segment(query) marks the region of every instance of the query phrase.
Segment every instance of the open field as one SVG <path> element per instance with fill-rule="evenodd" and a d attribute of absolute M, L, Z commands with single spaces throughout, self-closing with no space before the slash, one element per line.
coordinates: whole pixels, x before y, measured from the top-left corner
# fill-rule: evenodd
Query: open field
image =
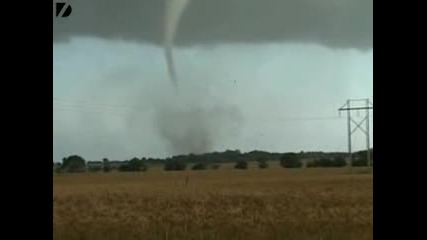
<path fill-rule="evenodd" d="M 240 239 L 244 240 L 261 239 L 325 239 L 361 240 L 372 239 L 373 219 L 373 192 L 372 173 L 365 169 L 354 169 L 350 174 L 346 168 L 336 169 L 283 169 L 270 162 L 270 169 L 259 169 L 252 167 L 247 170 L 235 170 L 230 166 L 222 165 L 219 170 L 168 172 L 155 168 L 143 173 L 95 173 L 54 175 L 53 215 L 54 227 L 54 240 L 71 240 L 154 239 Z"/>

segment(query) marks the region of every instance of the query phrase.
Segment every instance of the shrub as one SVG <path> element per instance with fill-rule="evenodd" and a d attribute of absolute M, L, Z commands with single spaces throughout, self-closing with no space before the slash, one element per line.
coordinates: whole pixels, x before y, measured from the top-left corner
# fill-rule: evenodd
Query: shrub
<path fill-rule="evenodd" d="M 289 153 L 291 154 L 283 154 L 280 159 L 280 165 L 285 168 L 300 168 L 302 167 L 302 163 L 300 159 L 299 159 L 297 154 L 293 153 Z"/>
<path fill-rule="evenodd" d="M 61 166 L 62 169 L 68 172 L 74 173 L 77 172 L 83 172 L 85 171 L 86 161 L 81 157 L 77 155 L 74 155 L 64 158 Z"/>
<path fill-rule="evenodd" d="M 266 160 L 258 160 L 258 167 L 262 169 L 268 168 L 269 166 Z"/>
<path fill-rule="evenodd" d="M 202 163 L 199 163 L 195 164 L 192 168 L 192 170 L 205 170 L 207 168 L 206 165 L 207 164 Z"/>
<path fill-rule="evenodd" d="M 134 171 L 145 171 L 147 170 L 147 166 L 143 161 L 136 158 L 133 158 L 128 162 L 124 164 L 119 167 L 119 171 L 129 171 L 127 172 Z"/>
<path fill-rule="evenodd" d="M 352 166 L 359 167 L 366 166 L 368 165 L 367 158 L 365 157 L 364 157 L 357 159 L 353 160 L 352 165 Z"/>
<path fill-rule="evenodd" d="M 333 161 L 333 166 L 336 167 L 343 167 L 347 165 L 347 164 L 344 158 L 339 157 L 335 157 Z"/>
<path fill-rule="evenodd" d="M 185 170 L 187 166 L 185 162 L 179 160 L 171 159 L 167 159 L 165 163 L 164 170 L 169 171 L 180 171 Z"/>
<path fill-rule="evenodd" d="M 327 158 L 323 158 L 315 160 L 315 161 L 308 164 L 307 167 L 343 167 L 347 165 L 346 160 L 340 157 L 337 157 L 332 160 Z"/>
<path fill-rule="evenodd" d="M 237 161 L 234 167 L 236 169 L 246 169 L 248 168 L 248 164 L 247 161 L 243 160 L 238 160 L 240 161 Z"/>

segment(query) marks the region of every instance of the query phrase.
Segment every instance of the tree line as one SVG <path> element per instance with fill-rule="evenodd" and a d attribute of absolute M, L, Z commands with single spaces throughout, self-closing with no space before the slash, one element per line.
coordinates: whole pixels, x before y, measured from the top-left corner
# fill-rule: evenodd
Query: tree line
<path fill-rule="evenodd" d="M 248 169 L 248 162 L 256 162 L 259 169 L 264 169 L 269 167 L 269 162 L 275 161 L 279 161 L 281 166 L 285 168 L 320 167 L 343 167 L 348 165 L 347 153 L 302 152 L 298 153 L 271 153 L 263 151 L 254 151 L 246 153 L 242 153 L 238 150 L 226 150 L 228 151 L 202 154 L 197 155 L 193 154 L 174 156 L 166 159 L 140 158 L 135 157 L 129 160 L 121 161 L 111 161 L 105 158 L 101 161 L 87 161 L 82 157 L 78 155 L 73 155 L 63 158 L 61 163 L 57 163 L 53 162 L 54 171 L 58 173 L 65 172 L 96 172 L 100 171 L 109 172 L 113 170 L 125 172 L 147 171 L 149 166 L 158 165 L 163 165 L 164 171 L 181 171 L 190 168 L 193 170 L 218 169 L 222 163 L 234 163 L 235 169 Z M 352 166 L 367 166 L 367 151 L 360 151 L 353 154 L 351 162 Z M 373 149 L 370 150 L 371 160 L 373 159 Z"/>

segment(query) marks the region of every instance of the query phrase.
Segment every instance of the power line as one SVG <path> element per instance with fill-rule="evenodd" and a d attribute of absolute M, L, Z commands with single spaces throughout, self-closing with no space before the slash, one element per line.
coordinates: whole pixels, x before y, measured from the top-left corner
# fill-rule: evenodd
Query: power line
<path fill-rule="evenodd" d="M 145 110 L 142 108 L 134 107 L 123 105 L 113 105 L 105 103 L 97 103 L 89 102 L 81 100 L 70 100 L 55 98 L 52 100 L 58 104 L 53 106 L 53 111 L 59 111 L 74 112 L 85 113 L 106 114 L 111 115 L 111 114 L 124 117 Z M 262 116 L 256 115 L 258 116 L 251 116 L 252 119 L 256 118 L 264 121 L 267 120 L 274 120 L 290 122 L 295 121 L 335 121 L 340 121 L 345 120 L 344 118 L 335 116 L 313 116 L 291 117 L 280 117 Z M 372 114 L 369 118 L 373 118 Z"/>
<path fill-rule="evenodd" d="M 79 100 L 69 100 L 63 99 L 53 98 L 53 102 L 56 102 L 60 104 L 69 104 L 74 105 L 93 106 L 103 107 L 114 108 L 121 108 L 119 109 L 128 108 L 135 108 L 133 107 L 122 105 L 115 105 L 104 103 L 96 103 Z"/>
<path fill-rule="evenodd" d="M 84 108 L 62 107 L 54 107 L 53 111 L 59 111 L 72 112 L 92 114 L 106 115 L 110 116 L 112 115 L 125 117 L 136 113 L 132 112 L 125 112 L 106 110 L 108 111 L 97 109 Z M 256 118 L 262 121 L 269 120 L 274 120 L 286 122 L 293 122 L 316 121 L 342 121 L 346 119 L 339 117 L 309 117 L 291 118 L 273 117 L 269 116 L 263 117 L 256 116 L 253 118 Z M 370 116 L 371 119 L 374 116 Z"/>

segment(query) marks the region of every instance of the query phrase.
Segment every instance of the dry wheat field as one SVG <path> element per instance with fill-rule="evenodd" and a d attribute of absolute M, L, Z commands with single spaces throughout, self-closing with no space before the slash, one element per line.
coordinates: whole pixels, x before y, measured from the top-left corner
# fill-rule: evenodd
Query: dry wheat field
<path fill-rule="evenodd" d="M 223 164 L 219 170 L 167 172 L 158 167 L 150 168 L 147 172 L 135 173 L 98 173 L 62 174 L 53 176 L 53 232 L 55 240 L 70 240 L 169 239 L 202 239 L 223 240 L 284 239 L 288 240 L 329 239 L 358 240 L 373 239 L 373 193 L 372 170 L 355 168 L 350 172 L 347 168 L 333 169 L 283 169 L 270 162 L 270 169 L 260 169 L 251 166 L 248 170 L 237 170 Z"/>

